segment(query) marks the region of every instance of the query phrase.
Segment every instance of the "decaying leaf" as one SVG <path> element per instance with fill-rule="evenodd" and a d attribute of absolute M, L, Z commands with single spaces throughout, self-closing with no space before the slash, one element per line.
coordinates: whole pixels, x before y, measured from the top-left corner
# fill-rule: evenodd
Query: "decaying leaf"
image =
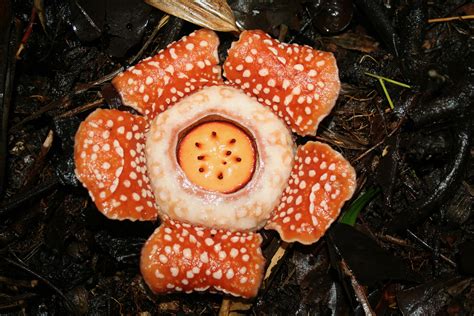
<path fill-rule="evenodd" d="M 47 33 L 46 22 L 44 7 L 44 3 L 43 0 L 34 0 L 34 7 L 36 10 L 41 24 L 44 32 Z"/>
<path fill-rule="evenodd" d="M 345 33 L 335 36 L 325 38 L 326 41 L 331 42 L 343 48 L 351 50 L 359 51 L 365 53 L 371 53 L 375 51 L 379 48 L 379 44 L 376 40 L 371 37 L 367 35 L 354 33 L 355 32 L 345 32 Z"/>
<path fill-rule="evenodd" d="M 208 28 L 213 30 L 227 32 L 233 31 L 240 32 L 236 24 L 234 15 L 231 9 L 225 0 L 202 0 L 198 1 L 188 0 L 177 0 L 173 1 L 165 0 L 145 0 L 145 2 L 171 15 L 173 15 L 200 26 Z"/>

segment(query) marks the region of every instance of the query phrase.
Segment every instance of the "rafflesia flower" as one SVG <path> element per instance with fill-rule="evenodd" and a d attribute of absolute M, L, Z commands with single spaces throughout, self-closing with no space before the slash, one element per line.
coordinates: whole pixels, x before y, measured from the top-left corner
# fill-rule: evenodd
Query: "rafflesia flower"
<path fill-rule="evenodd" d="M 230 49 L 223 65 L 226 82 L 222 80 L 217 51 L 219 40 L 213 31 L 202 29 L 170 45 L 155 56 L 144 60 L 114 78 L 112 82 L 124 104 L 133 108 L 142 115 L 115 110 L 95 110 L 81 125 L 75 137 L 76 175 L 88 190 L 98 209 L 110 219 L 154 220 L 159 216 L 162 222 L 143 247 L 140 266 L 144 280 L 154 292 L 218 290 L 238 296 L 251 297 L 256 295 L 263 276 L 264 260 L 260 248 L 262 238 L 257 231 L 262 228 L 276 230 L 286 242 L 315 243 L 337 217 L 344 202 L 352 196 L 355 186 L 355 171 L 346 160 L 327 145 L 317 142 L 309 142 L 296 148 L 291 132 L 301 135 L 314 134 L 320 121 L 331 111 L 337 99 L 340 87 L 337 65 L 332 54 L 315 50 L 310 47 L 281 43 L 261 31 L 244 31 Z"/>

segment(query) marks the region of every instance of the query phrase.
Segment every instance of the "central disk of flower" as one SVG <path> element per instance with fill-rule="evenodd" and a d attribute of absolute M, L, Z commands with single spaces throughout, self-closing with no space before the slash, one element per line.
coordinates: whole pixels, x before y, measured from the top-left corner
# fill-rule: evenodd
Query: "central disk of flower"
<path fill-rule="evenodd" d="M 217 85 L 204 88 L 182 99 L 150 122 L 150 127 L 146 137 L 146 158 L 147 170 L 159 212 L 168 218 L 195 225 L 234 231 L 254 231 L 264 226 L 278 203 L 288 181 L 294 160 L 294 144 L 289 129 L 272 111 L 242 91 L 230 86 Z"/>
<path fill-rule="evenodd" d="M 206 190 L 224 193 L 231 193 L 237 191 L 248 183 L 252 177 L 255 169 L 256 155 L 253 142 L 246 132 L 237 126 L 229 122 L 221 121 L 214 121 L 200 124 L 188 131 L 178 145 L 177 154 L 179 164 L 190 181 Z"/>

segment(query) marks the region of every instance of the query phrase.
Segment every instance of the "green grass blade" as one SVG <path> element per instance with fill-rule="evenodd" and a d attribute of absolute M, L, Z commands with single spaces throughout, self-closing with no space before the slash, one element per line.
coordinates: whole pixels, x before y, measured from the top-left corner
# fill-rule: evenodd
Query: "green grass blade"
<path fill-rule="evenodd" d="M 381 79 L 390 83 L 406 88 L 411 88 L 411 86 L 407 84 L 401 82 L 388 78 L 379 75 L 368 73 L 366 71 L 365 75 L 366 75 L 376 78 L 380 80 Z"/>
<path fill-rule="evenodd" d="M 343 214 L 339 220 L 339 222 L 353 226 L 355 223 L 358 216 L 361 211 L 380 191 L 378 188 L 370 188 L 363 193 L 354 201 L 351 204 Z"/>
<path fill-rule="evenodd" d="M 384 83 L 384 80 L 382 79 L 378 79 L 381 86 L 383 90 L 387 100 L 391 109 L 395 109 L 394 108 L 393 102 Z"/>

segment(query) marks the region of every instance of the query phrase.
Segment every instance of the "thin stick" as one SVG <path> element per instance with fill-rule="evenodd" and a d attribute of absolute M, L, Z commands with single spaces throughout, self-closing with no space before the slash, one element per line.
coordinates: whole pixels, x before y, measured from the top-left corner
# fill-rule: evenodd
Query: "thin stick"
<path fill-rule="evenodd" d="M 423 240 L 411 231 L 412 230 L 407 229 L 408 234 L 411 236 L 420 243 L 426 248 L 431 251 L 434 252 L 434 249 L 428 244 Z M 456 263 L 444 255 L 442 254 L 440 254 L 440 258 L 441 258 L 453 267 L 456 268 L 458 268 L 457 267 Z"/>
<path fill-rule="evenodd" d="M 9 212 L 10 212 L 18 207 L 23 203 L 24 203 L 30 199 L 34 198 L 39 196 L 45 192 L 53 188 L 59 183 L 57 177 L 52 177 L 50 180 L 46 181 L 31 189 L 26 192 L 18 194 L 12 197 L 4 204 L 0 204 L 0 217 Z"/>
<path fill-rule="evenodd" d="M 376 234 L 376 236 L 386 242 L 387 242 L 401 246 L 406 247 L 411 247 L 411 246 L 406 240 L 400 239 L 390 235 Z"/>
<path fill-rule="evenodd" d="M 343 259 L 340 263 L 343 273 L 350 278 L 351 284 L 352 287 L 355 293 L 357 300 L 361 305 L 364 311 L 365 315 L 370 316 L 374 316 L 376 315 L 374 311 L 373 311 L 363 288 L 358 282 L 354 275 L 344 260 Z"/>
<path fill-rule="evenodd" d="M 28 288 L 33 288 L 37 286 L 38 285 L 38 281 L 36 280 L 32 280 L 30 281 L 13 279 L 8 277 L 2 276 L 0 276 L 0 283 L 5 284 L 12 286 Z"/>
<path fill-rule="evenodd" d="M 53 101 L 41 108 L 36 112 L 25 118 L 23 120 L 11 127 L 11 132 L 16 131 L 20 127 L 26 123 L 37 118 L 43 114 L 51 110 L 56 108 L 63 103 L 67 103 L 67 108 L 71 102 L 70 100 L 73 95 L 77 95 L 89 90 L 93 87 L 101 84 L 112 79 L 126 68 L 121 66 L 116 69 L 110 73 L 100 78 L 90 82 L 86 83 L 81 83 L 77 84 L 74 90 L 69 95 L 65 95 L 59 99 Z M 129 63 L 135 62 L 148 47 L 150 45 L 152 37 L 150 37 L 138 53 L 129 60 Z M 154 31 L 154 37 L 160 29 L 169 22 L 169 16 L 164 16 L 159 22 L 157 26 Z"/>
<path fill-rule="evenodd" d="M 25 271 L 34 276 L 45 283 L 48 286 L 55 291 L 58 295 L 62 297 L 68 309 L 75 315 L 77 314 L 74 304 L 69 300 L 61 290 L 48 280 L 39 274 L 35 272 L 29 268 L 21 262 L 18 262 L 8 258 L 4 258 L 4 260 L 13 265 Z"/>
<path fill-rule="evenodd" d="M 0 305 L 0 310 L 13 309 L 11 308 L 19 307 L 25 304 L 25 300 L 33 298 L 39 295 L 35 293 L 24 293 L 26 294 L 22 294 L 15 296 L 11 296 L 3 297 L 2 300 L 2 305 Z"/>
<path fill-rule="evenodd" d="M 457 16 L 441 18 L 436 18 L 430 19 L 429 18 L 428 23 L 432 23 L 447 22 L 457 20 L 467 20 L 474 19 L 474 15 L 466 15 L 464 16 Z"/>
<path fill-rule="evenodd" d="M 54 135 L 53 130 L 49 130 L 48 134 L 41 147 L 40 153 L 38 155 L 32 167 L 25 178 L 23 182 L 23 186 L 20 192 L 24 192 L 28 190 L 33 182 L 36 178 L 41 170 L 44 160 L 48 153 L 53 143 Z"/>
<path fill-rule="evenodd" d="M 399 130 L 399 129 L 405 121 L 406 119 L 406 115 L 399 120 L 399 121 L 397 125 L 386 137 L 370 148 L 355 159 L 350 162 L 355 162 L 361 159 L 374 150 L 381 145 L 385 143 L 386 139 L 392 136 L 395 132 Z"/>
<path fill-rule="evenodd" d="M 91 102 L 66 112 L 58 116 L 58 118 L 64 118 L 71 117 L 88 110 L 99 107 L 103 105 L 105 100 L 102 98 L 99 99 Z"/>
<path fill-rule="evenodd" d="M 136 62 L 138 58 L 140 58 L 144 52 L 155 38 L 159 31 L 160 30 L 169 22 L 170 16 L 166 15 L 162 17 L 150 36 L 148 38 L 144 45 L 142 47 L 137 54 L 128 61 L 129 64 L 132 64 Z"/>

